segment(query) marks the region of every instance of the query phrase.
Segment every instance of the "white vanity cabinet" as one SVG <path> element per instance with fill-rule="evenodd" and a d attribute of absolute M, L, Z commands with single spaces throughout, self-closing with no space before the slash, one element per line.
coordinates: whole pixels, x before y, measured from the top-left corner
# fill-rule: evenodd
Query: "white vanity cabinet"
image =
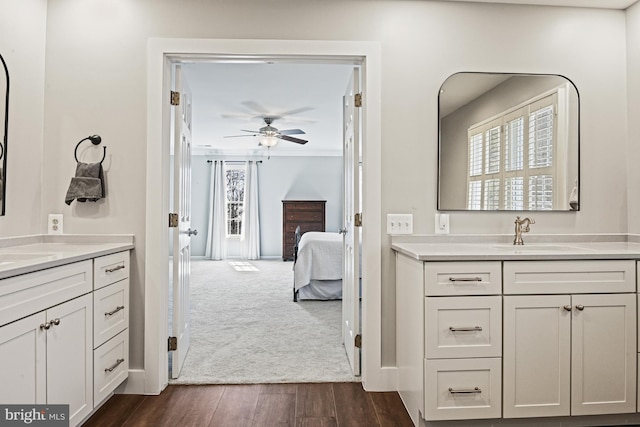
<path fill-rule="evenodd" d="M 69 404 L 70 427 L 80 424 L 128 375 L 128 348 L 129 250 L 113 254 L 32 272 L 0 280 L 0 385 L 0 402 L 4 404 Z M 108 269 L 113 269 L 111 277 Z"/>
<path fill-rule="evenodd" d="M 504 418 L 631 413 L 636 411 L 636 353 L 637 345 L 636 324 L 635 261 L 596 260 L 587 262 L 573 261 L 517 261 L 504 263 Z"/>
<path fill-rule="evenodd" d="M 17 317 L 31 313 L 28 304 L 23 304 L 24 298 L 30 299 L 33 306 L 51 305 L 46 309 L 0 328 L 0 384 L 11 384 L 11 387 L 0 387 L 0 402 L 20 404 L 31 403 L 69 404 L 70 425 L 76 425 L 93 410 L 92 351 L 92 299 L 90 294 L 92 283 L 92 261 L 78 263 L 15 277 L 0 281 L 0 303 Z M 61 303 L 69 297 L 68 288 L 85 294 Z M 15 302 L 11 308 L 10 301 Z"/>
<path fill-rule="evenodd" d="M 632 259 L 571 259 L 553 260 L 552 256 L 513 255 L 500 259 L 500 255 L 466 252 L 461 255 L 441 255 L 435 245 L 409 246 L 396 248 L 396 347 L 399 393 L 415 425 L 429 425 L 430 421 L 477 419 L 482 426 L 494 423 L 489 418 L 502 418 L 499 425 L 515 425 L 522 421 L 508 419 L 635 413 L 639 407 L 637 394 L 639 353 L 638 348 L 639 336 L 637 310 L 636 261 Z M 416 254 L 414 247 L 428 254 Z"/>

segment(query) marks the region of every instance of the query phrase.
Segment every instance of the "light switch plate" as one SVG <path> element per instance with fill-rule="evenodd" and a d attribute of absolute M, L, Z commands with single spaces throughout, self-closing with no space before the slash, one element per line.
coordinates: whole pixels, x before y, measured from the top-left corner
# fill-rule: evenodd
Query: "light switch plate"
<path fill-rule="evenodd" d="M 435 216 L 435 234 L 449 234 L 449 214 L 440 213 L 436 213 Z"/>
<path fill-rule="evenodd" d="M 413 223 L 412 225 L 413 215 L 411 214 L 387 214 L 387 234 L 395 235 L 404 234 L 413 234 Z"/>
<path fill-rule="evenodd" d="M 48 214 L 48 234 L 63 234 L 63 214 Z"/>

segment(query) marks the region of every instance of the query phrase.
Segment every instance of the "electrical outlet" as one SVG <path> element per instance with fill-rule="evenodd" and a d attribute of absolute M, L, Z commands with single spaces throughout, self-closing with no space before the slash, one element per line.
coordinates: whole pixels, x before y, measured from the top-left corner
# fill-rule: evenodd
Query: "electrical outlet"
<path fill-rule="evenodd" d="M 413 218 L 413 214 L 387 214 L 387 234 L 397 235 L 400 234 L 413 234 L 413 223 L 412 225 Z"/>
<path fill-rule="evenodd" d="M 435 216 L 435 234 L 449 234 L 449 214 L 440 213 L 436 213 Z"/>
<path fill-rule="evenodd" d="M 48 234 L 63 234 L 63 214 L 48 214 Z"/>

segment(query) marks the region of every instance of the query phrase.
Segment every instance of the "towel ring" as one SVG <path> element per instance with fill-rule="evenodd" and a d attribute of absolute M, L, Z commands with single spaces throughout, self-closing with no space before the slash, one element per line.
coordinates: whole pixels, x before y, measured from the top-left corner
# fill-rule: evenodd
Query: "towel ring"
<path fill-rule="evenodd" d="M 77 163 L 79 163 L 79 161 L 77 155 L 77 151 L 80 144 L 86 140 L 90 140 L 92 144 L 97 145 L 101 143 L 101 137 L 98 135 L 93 135 L 82 139 L 77 144 L 74 151 L 74 156 Z M 103 149 L 103 156 L 100 162 L 101 163 L 103 162 L 106 157 L 106 146 L 104 146 Z"/>

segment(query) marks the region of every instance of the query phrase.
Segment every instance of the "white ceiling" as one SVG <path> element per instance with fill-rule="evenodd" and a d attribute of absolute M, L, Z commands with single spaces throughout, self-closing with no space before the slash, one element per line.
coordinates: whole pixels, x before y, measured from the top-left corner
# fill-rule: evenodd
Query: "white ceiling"
<path fill-rule="evenodd" d="M 240 130 L 257 130 L 265 125 L 261 116 L 285 116 L 274 121 L 272 125 L 279 129 L 302 129 L 306 134 L 292 136 L 307 140 L 307 144 L 302 145 L 282 140 L 269 150 L 271 155 L 342 155 L 342 99 L 353 69 L 352 65 L 269 63 L 255 61 L 251 63 L 195 63 L 182 66 L 193 96 L 193 144 L 195 153 L 242 155 L 251 154 L 266 154 L 266 148 L 258 145 L 258 138 Z M 224 138 L 230 135 L 248 135 L 244 137 Z"/>

